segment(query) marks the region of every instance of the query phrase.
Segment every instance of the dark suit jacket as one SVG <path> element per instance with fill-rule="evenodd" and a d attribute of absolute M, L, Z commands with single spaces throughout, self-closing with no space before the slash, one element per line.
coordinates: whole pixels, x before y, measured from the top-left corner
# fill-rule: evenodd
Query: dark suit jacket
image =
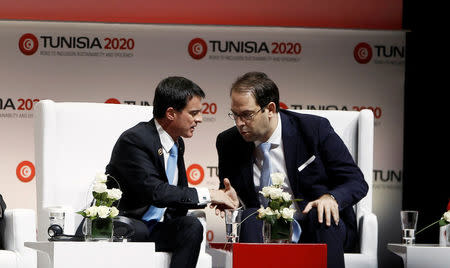
<path fill-rule="evenodd" d="M 368 188 L 362 173 L 355 163 L 347 148 L 339 136 L 335 133 L 328 120 L 321 117 L 282 110 L 280 112 L 282 127 L 282 138 L 288 178 L 295 198 L 305 200 L 297 203 L 302 211 L 307 203 L 314 200 L 327 193 L 333 194 L 339 205 L 341 218 L 346 223 L 348 228 L 356 229 L 356 218 L 352 206 L 366 195 Z M 246 142 L 239 133 L 235 126 L 218 135 L 216 143 L 219 159 L 219 177 L 223 188 L 223 178 L 228 178 L 247 208 L 260 206 L 253 180 L 254 142 Z M 298 168 L 314 155 L 316 159 L 299 173 Z"/>
<path fill-rule="evenodd" d="M 177 186 L 170 185 L 166 175 L 164 163 L 163 148 L 155 125 L 154 118 L 149 122 L 142 122 L 124 132 L 119 138 L 113 149 L 110 162 L 106 168 L 106 174 L 112 175 L 119 183 L 123 193 L 122 197 L 119 203 L 120 214 L 129 217 L 140 219 L 151 205 L 158 207 L 167 207 L 165 215 L 165 219 L 186 215 L 188 209 L 193 208 L 199 208 L 197 192 L 194 188 L 189 188 L 187 181 L 183 155 L 184 153 L 184 142 L 180 137 L 178 140 L 178 182 Z"/>

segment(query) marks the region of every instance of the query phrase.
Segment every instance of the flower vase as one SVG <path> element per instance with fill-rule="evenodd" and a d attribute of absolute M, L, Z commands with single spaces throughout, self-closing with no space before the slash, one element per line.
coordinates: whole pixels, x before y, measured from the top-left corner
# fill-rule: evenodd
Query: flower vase
<path fill-rule="evenodd" d="M 86 219 L 84 227 L 84 232 L 86 241 L 112 241 L 113 235 L 113 219 L 108 217 L 109 218 L 100 218 L 92 219 L 86 218 Z"/>
<path fill-rule="evenodd" d="M 440 246 L 444 246 L 444 248 L 447 244 L 447 233 L 446 228 L 447 230 L 447 225 L 443 225 L 445 226 L 440 226 L 439 229 L 439 244 Z"/>
<path fill-rule="evenodd" d="M 272 225 L 271 223 L 267 221 L 263 221 L 263 239 L 264 243 L 289 243 L 291 242 L 292 232 L 292 222 L 290 221 L 286 221 L 283 219 L 277 219 Z"/>
<path fill-rule="evenodd" d="M 446 246 L 449 247 L 450 245 L 450 224 L 446 224 L 448 225 L 445 225 L 445 238 Z"/>

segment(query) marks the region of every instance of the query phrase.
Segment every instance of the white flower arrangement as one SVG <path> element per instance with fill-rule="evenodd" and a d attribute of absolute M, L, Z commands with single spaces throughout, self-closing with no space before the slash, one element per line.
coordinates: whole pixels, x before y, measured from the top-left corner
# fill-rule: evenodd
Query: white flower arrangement
<path fill-rule="evenodd" d="M 267 208 L 261 207 L 258 211 L 258 218 L 269 222 L 273 224 L 281 218 L 288 222 L 293 221 L 295 210 L 294 208 L 291 208 L 293 201 L 301 201 L 298 199 L 292 200 L 291 194 L 284 192 L 282 187 L 287 185 L 284 182 L 286 176 L 282 173 L 272 173 L 271 175 L 272 185 L 270 186 L 263 187 L 260 192 L 264 197 L 269 199 L 268 206 Z"/>
<path fill-rule="evenodd" d="M 257 210 L 257 218 L 263 220 L 263 234 L 264 242 L 267 243 L 283 241 L 290 241 L 292 230 L 291 224 L 294 220 L 294 214 L 296 211 L 292 206 L 293 201 L 301 201 L 301 199 L 292 199 L 291 194 L 283 191 L 283 187 L 286 186 L 285 182 L 285 175 L 282 173 L 272 173 L 271 176 L 272 185 L 263 188 L 260 192 L 264 197 L 268 199 L 268 206 L 265 208 L 261 206 L 261 208 Z"/>
<path fill-rule="evenodd" d="M 95 201 L 93 205 L 81 211 L 76 212 L 86 218 L 92 219 L 101 218 L 103 219 L 108 218 L 114 218 L 119 214 L 119 210 L 112 204 L 117 201 L 121 198 L 122 194 L 121 190 L 116 188 L 108 189 L 106 184 L 109 175 L 106 175 L 102 173 L 97 173 L 93 185 L 93 189 L 92 193 Z"/>

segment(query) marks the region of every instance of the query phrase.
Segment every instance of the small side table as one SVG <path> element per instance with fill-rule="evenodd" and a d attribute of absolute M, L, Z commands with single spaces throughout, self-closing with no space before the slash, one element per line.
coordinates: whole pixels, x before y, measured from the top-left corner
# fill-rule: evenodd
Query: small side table
<path fill-rule="evenodd" d="M 105 267 L 112 268 L 135 267 L 154 267 L 152 268 L 166 267 L 170 260 L 170 255 L 160 252 L 155 252 L 155 244 L 150 242 L 117 243 L 113 242 L 64 242 L 60 241 L 56 242 L 39 241 L 37 242 L 24 242 L 25 246 L 48 254 L 50 261 L 51 268 L 92 268 Z M 148 260 L 152 260 L 150 263 Z"/>
<path fill-rule="evenodd" d="M 390 251 L 396 254 L 402 258 L 404 263 L 404 267 L 411 268 L 443 268 L 449 267 L 450 259 L 450 247 L 444 247 L 437 244 L 417 244 L 411 245 L 390 243 L 386 246 Z"/>

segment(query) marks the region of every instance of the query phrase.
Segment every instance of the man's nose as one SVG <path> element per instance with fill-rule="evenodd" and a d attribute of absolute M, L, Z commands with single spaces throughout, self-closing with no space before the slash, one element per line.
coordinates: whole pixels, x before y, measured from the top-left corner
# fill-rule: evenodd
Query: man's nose
<path fill-rule="evenodd" d="M 237 116 L 235 120 L 236 127 L 237 126 L 241 126 L 245 125 L 245 123 L 241 118 L 240 116 Z"/>
<path fill-rule="evenodd" d="M 202 113 L 198 113 L 196 117 L 194 119 L 196 123 L 201 123 L 202 121 Z"/>

